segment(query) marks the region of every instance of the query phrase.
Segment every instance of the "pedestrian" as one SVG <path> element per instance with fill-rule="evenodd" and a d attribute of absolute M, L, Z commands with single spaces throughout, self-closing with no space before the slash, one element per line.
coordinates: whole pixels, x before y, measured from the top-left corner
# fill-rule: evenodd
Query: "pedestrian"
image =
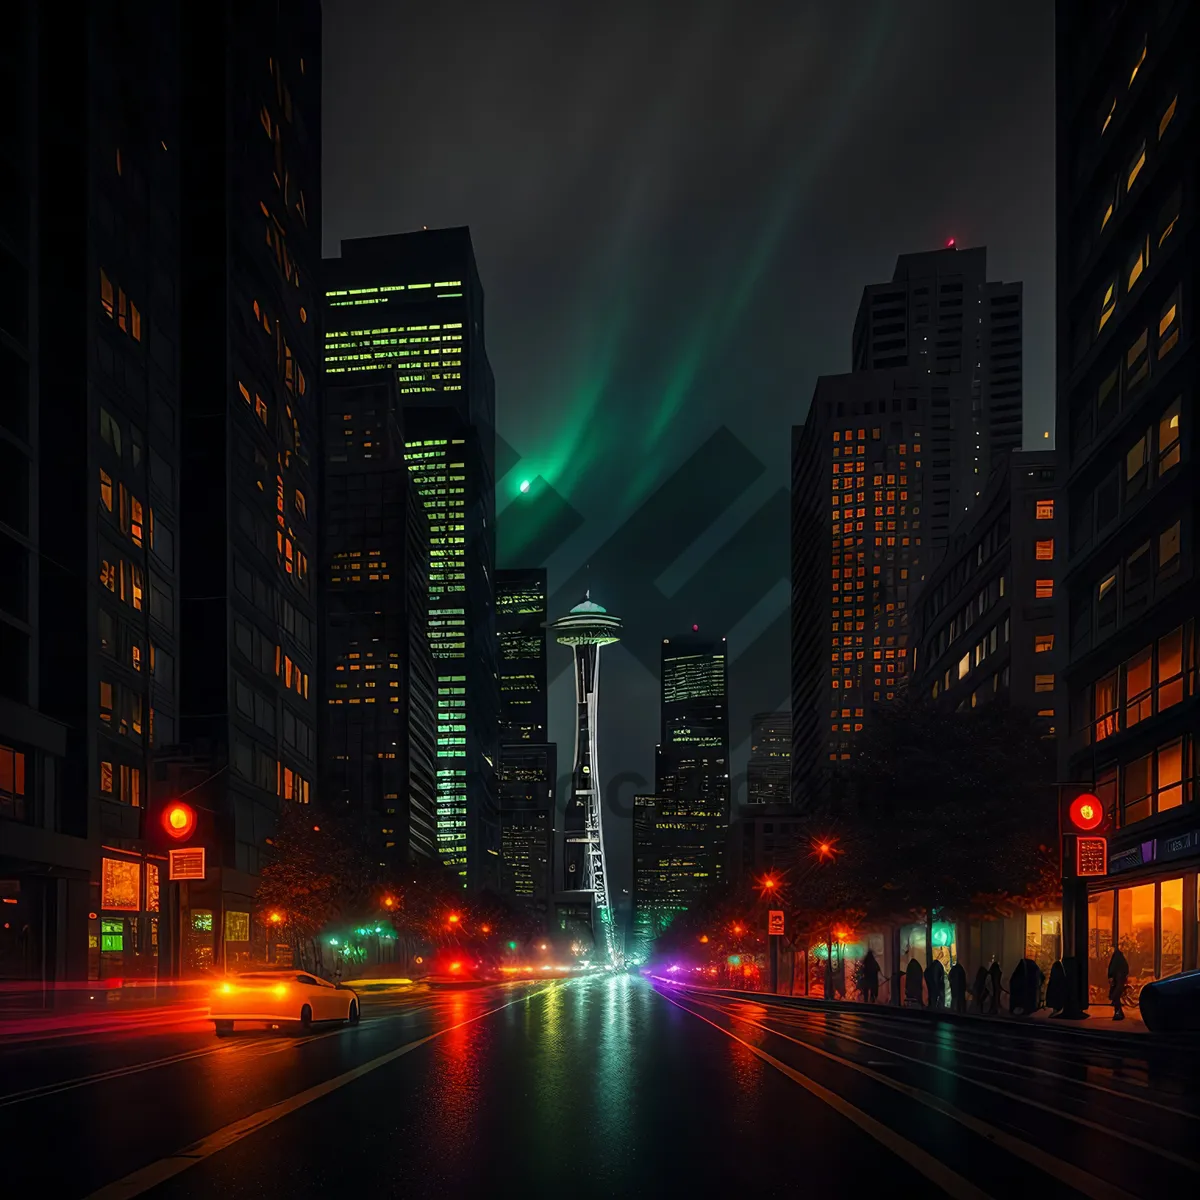
<path fill-rule="evenodd" d="M 965 970 L 960 962 L 956 962 L 951 966 L 948 977 L 953 1012 L 964 1014 L 967 1009 L 966 995 L 967 991 L 967 978 Z"/>
<path fill-rule="evenodd" d="M 988 1010 L 991 1015 L 997 1015 L 1000 1010 L 1000 997 L 1004 990 L 1002 984 L 1002 971 L 999 963 L 994 957 L 988 972 L 988 977 L 991 984 Z"/>
<path fill-rule="evenodd" d="M 879 981 L 881 972 L 881 968 L 872 951 L 868 949 L 861 966 L 861 974 L 864 997 L 867 1003 L 876 1003 L 878 998 Z"/>
<path fill-rule="evenodd" d="M 1129 966 L 1126 958 L 1121 950 L 1115 949 L 1108 965 L 1109 997 L 1114 1009 L 1113 1021 L 1119 1021 L 1124 1020 L 1123 1006 L 1129 975 Z"/>
<path fill-rule="evenodd" d="M 922 972 L 919 964 L 914 957 L 909 963 L 905 972 L 905 998 L 907 1005 L 915 1007 L 922 1007 Z"/>
<path fill-rule="evenodd" d="M 1046 977 L 1036 960 L 1026 959 L 1026 978 L 1027 1000 L 1026 1008 L 1027 1014 L 1031 1015 L 1039 1011 L 1043 1006 L 1042 998 L 1044 985 Z"/>
<path fill-rule="evenodd" d="M 1046 1004 L 1051 1010 L 1053 1016 L 1059 1015 L 1066 1006 L 1068 999 L 1068 990 L 1064 964 L 1060 960 L 1053 963 L 1046 991 Z"/>
<path fill-rule="evenodd" d="M 1010 1016 L 1027 1015 L 1027 960 L 1022 958 L 1014 969 L 1009 981 Z"/>
<path fill-rule="evenodd" d="M 929 1004 L 931 1008 L 943 1008 L 945 1003 L 945 971 L 940 960 L 935 957 L 927 967 L 925 973 L 925 980 L 929 996 Z"/>
<path fill-rule="evenodd" d="M 985 1002 L 988 990 L 988 976 L 987 969 L 981 965 L 977 971 L 972 990 L 974 1002 L 980 1014 L 984 1013 Z"/>

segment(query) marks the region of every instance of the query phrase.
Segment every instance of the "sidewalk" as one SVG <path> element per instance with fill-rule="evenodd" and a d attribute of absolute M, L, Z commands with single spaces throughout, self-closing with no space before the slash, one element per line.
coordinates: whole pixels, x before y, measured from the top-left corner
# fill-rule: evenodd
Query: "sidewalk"
<path fill-rule="evenodd" d="M 1087 1020 L 1075 1021 L 1052 1018 L 1049 1010 L 1043 1009 L 1030 1017 L 1014 1016 L 1004 1010 L 994 1015 L 975 1013 L 956 1013 L 949 1009 L 909 1008 L 883 1003 L 869 1004 L 864 1002 L 799 996 L 779 995 L 758 991 L 713 988 L 654 974 L 655 980 L 696 991 L 702 991 L 731 998 L 760 1001 L 780 1006 L 867 1015 L 887 1016 L 916 1021 L 1008 1026 L 1046 1033 L 1063 1033 L 1118 1039 L 1151 1035 L 1136 1008 L 1125 1008 L 1125 1021 L 1114 1023 L 1110 1006 L 1092 1006 Z M 1161 1040 L 1173 1035 L 1159 1035 L 1155 1040 Z"/>
<path fill-rule="evenodd" d="M 82 984 L 70 984 L 43 990 L 38 985 L 0 984 L 0 1044 L 24 1043 L 48 1038 L 136 1030 L 203 1019 L 208 1014 L 207 995 L 211 984 L 207 981 L 167 984 L 144 981 L 105 980 Z"/>

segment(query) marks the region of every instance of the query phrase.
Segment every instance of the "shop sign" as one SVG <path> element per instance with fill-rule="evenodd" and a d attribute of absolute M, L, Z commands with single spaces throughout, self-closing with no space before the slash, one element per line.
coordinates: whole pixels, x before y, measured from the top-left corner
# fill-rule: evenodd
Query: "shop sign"
<path fill-rule="evenodd" d="M 1200 851 L 1200 831 L 1191 831 L 1184 834 L 1158 839 L 1156 858 L 1161 859 L 1172 859 L 1189 855 Z"/>

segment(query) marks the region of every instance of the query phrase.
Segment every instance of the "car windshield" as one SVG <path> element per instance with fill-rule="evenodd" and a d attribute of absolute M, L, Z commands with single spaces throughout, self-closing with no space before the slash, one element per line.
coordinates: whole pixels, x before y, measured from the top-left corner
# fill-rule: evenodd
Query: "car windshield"
<path fill-rule="evenodd" d="M 236 976 L 241 981 L 279 982 L 288 978 L 287 974 L 277 973 L 247 973 Z"/>

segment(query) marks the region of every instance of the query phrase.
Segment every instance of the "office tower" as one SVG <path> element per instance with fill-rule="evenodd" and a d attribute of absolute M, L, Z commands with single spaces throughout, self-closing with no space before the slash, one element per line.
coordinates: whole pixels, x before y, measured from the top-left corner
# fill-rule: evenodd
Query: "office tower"
<path fill-rule="evenodd" d="M 547 574 L 544 568 L 495 571 L 500 710 L 499 736 L 501 743 L 544 742 L 547 726 L 547 669 L 546 662 Z"/>
<path fill-rule="evenodd" d="M 936 525 L 955 523 L 981 493 L 992 471 L 1022 444 L 1022 284 L 987 281 L 985 248 L 956 249 L 952 241 L 945 249 L 899 256 L 891 282 L 865 287 L 855 324 L 852 346 L 854 372 L 910 367 L 926 375 L 935 386 L 926 453 L 939 463 L 925 501 L 926 517 Z M 928 545 L 940 553 L 944 535 L 939 532 Z"/>
<path fill-rule="evenodd" d="M 498 779 L 502 850 L 501 893 L 529 906 L 543 921 L 548 918 L 552 881 L 557 758 L 555 745 L 546 743 L 547 713 L 546 625 L 547 621 L 546 569 L 516 569 L 496 571 L 496 617 L 499 667 L 500 737 Z"/>
<path fill-rule="evenodd" d="M 1060 724 L 1059 779 L 1090 783 L 1116 821 L 1109 838 L 1108 875 L 1083 881 L 1085 895 L 1063 905 L 1068 944 L 1085 942 L 1092 1001 L 1101 1003 L 1107 994 L 1107 956 L 1116 944 L 1125 950 L 1135 991 L 1143 981 L 1196 967 L 1198 850 L 1195 788 L 1196 480 L 1193 429 L 1198 373 L 1194 307 L 1198 269 L 1196 182 L 1200 135 L 1195 85 L 1200 9 L 1194 2 L 1166 0 L 1156 5 L 1061 3 L 1058 8 L 1058 350 L 1057 439 L 1066 485 L 1069 526 L 1061 584 L 1066 622 L 1066 711 Z"/>
<path fill-rule="evenodd" d="M 699 901 L 707 889 L 722 877 L 728 831 L 728 810 L 722 807 L 716 794 L 707 797 L 677 794 L 635 796 L 633 823 L 633 905 L 631 957 L 644 961 L 654 941 L 680 913 Z"/>
<path fill-rule="evenodd" d="M 1057 455 L 1054 450 L 1014 453 L 993 475 L 981 498 L 951 534 L 948 550 L 926 580 L 912 612 L 912 688 L 930 702 L 950 710 L 978 707 L 999 696 L 1041 720 L 1048 736 L 1061 718 L 1059 690 L 1063 640 L 1059 617 L 1061 589 L 1057 587 L 1065 554 L 1065 513 L 1056 470 Z"/>
<path fill-rule="evenodd" d="M 559 904 L 559 922 L 565 929 L 569 921 L 578 921 L 585 904 L 592 911 L 591 932 L 597 949 L 607 953 L 610 964 L 619 965 L 623 955 L 611 905 L 603 829 L 603 797 L 598 755 L 598 695 L 600 652 L 603 646 L 618 642 L 622 622 L 590 599 L 590 592 L 569 613 L 549 625 L 557 641 L 573 650 L 576 700 L 575 745 L 570 794 L 564 820 L 564 857 L 565 891 L 585 894 L 566 899 Z"/>
<path fill-rule="evenodd" d="M 932 391 L 923 371 L 881 369 L 819 379 L 805 426 L 792 429 L 792 796 L 806 804 L 821 792 L 832 766 L 849 758 L 856 735 L 862 731 L 874 706 L 892 701 L 908 680 L 908 602 L 926 568 L 931 521 L 923 512 L 932 465 L 925 440 L 932 411 Z"/>
<path fill-rule="evenodd" d="M 546 924 L 549 920 L 550 902 L 554 890 L 552 877 L 554 840 L 555 784 L 557 769 L 556 746 L 552 743 L 520 742 L 502 744 L 500 776 L 501 856 L 501 894 L 525 906 Z"/>
<path fill-rule="evenodd" d="M 111 976 L 153 977 L 158 969 L 159 863 L 147 857 L 142 841 L 154 756 L 175 737 L 176 567 L 178 440 L 178 102 L 176 13 L 155 8 L 131 29 L 109 7 L 65 23 L 52 7 L 19 2 L 5 10 L 0 66 L 5 102 L 0 120 L 0 428 L 0 870 L 4 917 L 0 931 L 0 974 L 54 982 Z"/>
<path fill-rule="evenodd" d="M 747 769 L 747 803 L 751 805 L 778 805 L 790 803 L 791 712 L 755 713 L 751 726 L 751 746 Z"/>
<path fill-rule="evenodd" d="M 181 655 L 180 771 L 203 779 L 193 797 L 218 815 L 206 882 L 189 884 L 187 968 L 247 959 L 257 875 L 280 805 L 313 800 L 317 718 L 315 601 L 320 427 L 317 406 L 320 248 L 321 8 L 314 0 L 281 6 L 264 1 L 225 3 L 183 7 L 182 272 L 179 368 L 182 387 Z"/>
<path fill-rule="evenodd" d="M 750 879 L 758 881 L 770 874 L 779 873 L 785 876 L 811 849 L 812 821 L 791 805 L 769 802 L 744 808 L 731 828 L 728 870 L 732 880 Z"/>
<path fill-rule="evenodd" d="M 342 241 L 340 259 L 327 259 L 324 364 L 329 384 L 380 368 L 394 372 L 400 396 L 407 462 L 430 524 L 428 634 L 437 676 L 438 849 L 441 860 L 474 887 L 499 885 L 500 838 L 497 784 L 499 706 L 495 614 L 494 385 L 484 343 L 483 297 L 468 229 L 460 228 Z"/>
<path fill-rule="evenodd" d="M 325 471 L 322 502 L 321 792 L 325 807 L 357 817 L 384 864 L 432 859 L 436 856 L 436 680 L 427 634 L 429 521 L 405 463 L 396 378 L 391 372 L 379 371 L 372 378 L 330 386 L 325 390 Z"/>

